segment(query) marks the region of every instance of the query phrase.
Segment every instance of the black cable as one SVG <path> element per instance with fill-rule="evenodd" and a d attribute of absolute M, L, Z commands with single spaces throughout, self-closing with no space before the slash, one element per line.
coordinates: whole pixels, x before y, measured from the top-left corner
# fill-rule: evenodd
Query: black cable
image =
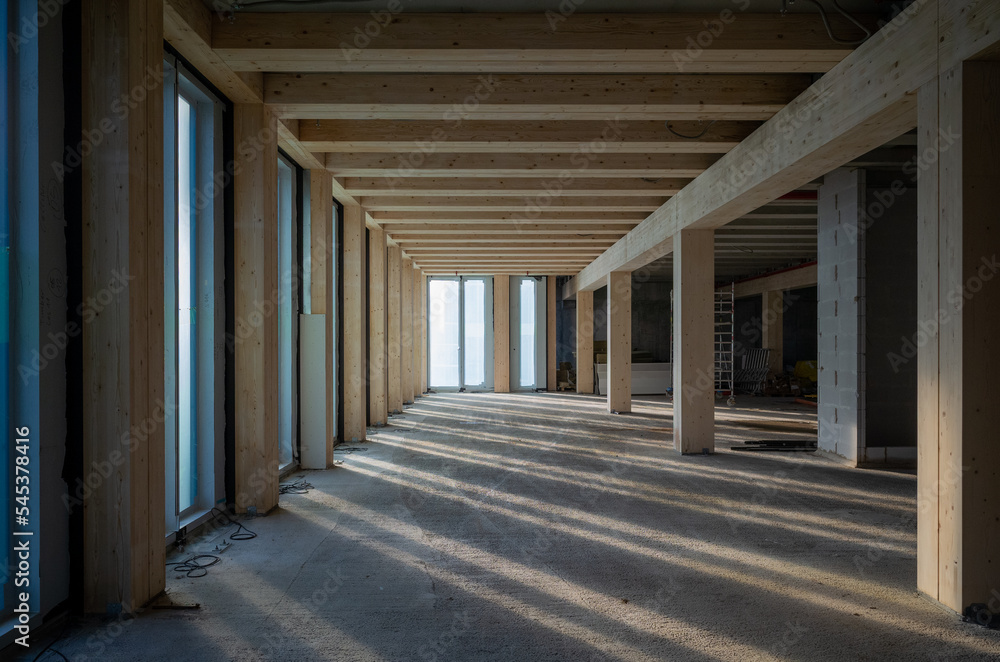
<path fill-rule="evenodd" d="M 36 662 L 43 657 L 46 652 L 51 652 L 57 654 L 64 660 L 69 661 L 64 654 L 52 647 L 56 643 L 63 638 L 71 626 L 73 621 L 67 619 L 67 622 L 57 636 L 44 648 L 36 655 L 32 662 Z"/>
<path fill-rule="evenodd" d="M 256 533 L 251 531 L 241 523 L 234 520 L 224 511 L 217 507 L 213 507 L 211 512 L 214 513 L 218 512 L 221 517 L 226 520 L 227 523 L 237 526 L 237 531 L 228 536 L 232 540 L 249 540 L 258 537 Z"/>
<path fill-rule="evenodd" d="M 185 573 L 188 578 L 199 578 L 207 575 L 207 568 L 215 565 L 221 560 L 218 556 L 207 554 L 203 554 L 190 557 L 184 561 L 165 564 L 168 568 L 174 565 L 174 570 L 179 573 Z M 207 562 L 200 562 L 202 559 L 211 559 Z"/>
<path fill-rule="evenodd" d="M 830 39 L 836 43 L 848 45 L 857 45 L 863 43 L 871 36 L 871 32 L 840 5 L 839 0 L 833 0 L 833 4 L 837 11 L 858 27 L 865 33 L 865 37 L 859 40 L 846 40 L 838 38 L 833 34 L 831 26 L 828 19 L 826 11 L 822 4 L 817 0 L 806 0 L 817 7 L 822 21 Z"/>
<path fill-rule="evenodd" d="M 340 452 L 344 452 L 350 454 L 358 452 L 367 452 L 369 448 L 357 446 L 338 446 L 334 448 L 334 453 Z"/>
<path fill-rule="evenodd" d="M 694 136 L 681 134 L 670 127 L 669 123 L 665 123 L 666 129 L 676 136 L 681 138 L 694 140 L 703 137 L 717 120 L 712 120 L 704 129 L 702 132 Z"/>
<path fill-rule="evenodd" d="M 300 477 L 299 479 L 291 483 L 279 484 L 279 494 L 305 494 L 315 487 L 312 484 L 306 481 L 304 477 Z"/>
<path fill-rule="evenodd" d="M 71 662 L 63 653 L 56 649 L 51 648 L 51 644 L 47 647 L 35 658 L 33 662 L 39 660 L 43 654 L 47 653 L 53 653 L 60 656 L 66 662 Z"/>

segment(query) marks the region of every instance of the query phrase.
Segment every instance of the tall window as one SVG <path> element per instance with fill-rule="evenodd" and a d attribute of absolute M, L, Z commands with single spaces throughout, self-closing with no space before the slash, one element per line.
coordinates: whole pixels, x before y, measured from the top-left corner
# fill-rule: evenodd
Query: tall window
<path fill-rule="evenodd" d="M 168 533 L 172 533 L 211 510 L 223 485 L 215 476 L 222 466 L 216 459 L 219 446 L 218 424 L 222 420 L 216 375 L 222 373 L 217 363 L 219 337 L 216 302 L 221 279 L 217 273 L 222 264 L 216 253 L 221 250 L 222 192 L 215 174 L 221 171 L 221 104 L 193 77 L 170 59 L 165 64 L 164 125 L 165 147 L 164 271 L 165 305 L 165 383 L 167 399 L 165 427 L 166 488 L 165 511 Z"/>
<path fill-rule="evenodd" d="M 8 99 L 12 98 L 13 90 L 8 79 L 7 45 L 0 49 L 0 81 L 3 91 L 3 102 L 0 106 L 0 154 L 3 160 L 3 175 L 0 179 L 0 201 L 2 208 L 0 215 L 0 428 L 3 432 L 0 438 L 0 504 L 2 508 L 0 515 L 0 544 L 3 548 L 0 552 L 0 610 L 8 603 L 4 598 L 10 584 L 8 574 L 4 569 L 9 568 L 9 553 L 12 548 L 11 539 L 10 517 L 13 505 L 10 481 L 11 469 L 10 463 L 11 457 L 10 440 L 13 434 L 10 418 L 10 296 L 9 285 L 10 223 L 8 187 L 8 176 L 13 166 L 8 147 Z M 7 34 L 7 12 L 5 7 L 0 13 L 0 34 Z"/>
<path fill-rule="evenodd" d="M 490 277 L 463 276 L 431 278 L 428 282 L 429 386 L 448 389 L 486 389 L 492 385 L 493 338 L 492 329 L 492 290 Z"/>
<path fill-rule="evenodd" d="M 546 295 L 545 278 L 525 277 L 511 277 L 510 323 L 511 345 L 511 387 L 522 390 L 536 389 L 545 382 L 546 366 Z"/>
<path fill-rule="evenodd" d="M 279 254 L 280 294 L 278 309 L 279 321 L 279 462 L 281 470 L 291 466 L 298 461 L 298 422 L 297 367 L 299 295 L 298 286 L 298 240 L 299 236 L 298 173 L 295 164 L 279 156 L 278 171 L 278 247 Z"/>

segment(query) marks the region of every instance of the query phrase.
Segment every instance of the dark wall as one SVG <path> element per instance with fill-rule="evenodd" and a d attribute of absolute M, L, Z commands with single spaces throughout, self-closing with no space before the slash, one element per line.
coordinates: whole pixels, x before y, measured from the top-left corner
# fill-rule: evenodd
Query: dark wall
<path fill-rule="evenodd" d="M 815 286 L 786 291 L 783 297 L 784 305 L 783 326 L 783 360 L 785 369 L 790 372 L 798 361 L 816 361 L 818 357 L 817 339 L 818 335 L 817 305 L 818 297 L 818 288 Z"/>
<path fill-rule="evenodd" d="M 917 189 L 907 180 L 907 187 L 902 186 L 903 179 L 894 179 L 869 171 L 867 197 L 868 225 L 865 231 L 865 350 L 866 442 L 868 446 L 916 446 L 917 426 L 917 360 L 902 360 L 903 338 L 912 339 L 917 331 Z M 894 180 L 897 193 L 891 192 Z"/>

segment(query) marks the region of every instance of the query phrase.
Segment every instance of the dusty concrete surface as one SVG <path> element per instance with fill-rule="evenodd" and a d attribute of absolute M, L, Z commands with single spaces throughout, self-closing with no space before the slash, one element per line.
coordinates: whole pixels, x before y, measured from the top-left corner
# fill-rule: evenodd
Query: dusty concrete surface
<path fill-rule="evenodd" d="M 1000 660 L 1000 633 L 964 624 L 915 592 L 915 478 L 908 474 L 852 470 L 811 454 L 734 453 L 726 448 L 741 439 L 814 438 L 816 412 L 790 403 L 761 407 L 763 400 L 743 399 L 737 409 L 718 408 L 719 452 L 711 456 L 678 456 L 670 449 L 670 406 L 661 398 L 637 398 L 631 415 L 607 415 L 602 398 L 561 394 L 440 394 L 422 398 L 353 454 L 337 453 L 343 464 L 325 472 L 299 472 L 316 487 L 306 494 L 282 496 L 279 510 L 246 523 L 259 537 L 234 544 L 204 578 L 167 577 L 170 596 L 177 604 L 200 602 L 198 611 L 144 611 L 134 621 L 84 621 L 70 627 L 53 646 L 71 660 L 213 661 L 218 660 L 512 660 L 643 660 Z M 188 552 L 211 550 L 233 527 L 189 547 Z"/>

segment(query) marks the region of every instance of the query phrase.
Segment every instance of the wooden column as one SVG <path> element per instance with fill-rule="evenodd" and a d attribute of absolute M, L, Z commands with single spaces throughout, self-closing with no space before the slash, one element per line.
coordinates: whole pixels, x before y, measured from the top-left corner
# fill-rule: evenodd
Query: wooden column
<path fill-rule="evenodd" d="M 546 380 L 547 391 L 554 393 L 557 389 L 557 360 L 556 295 L 556 276 L 551 275 L 546 278 L 547 305 L 546 303 L 547 318 L 546 327 L 547 331 Z"/>
<path fill-rule="evenodd" d="M 250 506 L 263 514 L 278 504 L 278 373 L 279 323 L 275 293 L 279 291 L 277 214 L 277 137 L 275 120 L 263 104 L 235 104 L 234 109 L 234 144 L 246 147 L 236 151 L 240 167 L 234 169 L 235 336 L 235 483 L 237 512 L 246 512 Z"/>
<path fill-rule="evenodd" d="M 593 291 L 578 291 L 577 296 L 576 323 L 576 345 L 577 375 L 576 379 L 577 393 L 594 394 L 594 326 Z"/>
<path fill-rule="evenodd" d="M 607 279 L 608 359 L 607 409 L 612 412 L 631 412 L 631 299 L 632 293 L 631 272 L 611 272 Z"/>
<path fill-rule="evenodd" d="M 333 466 L 333 450 L 336 440 L 336 355 L 334 344 L 336 325 L 336 295 L 334 279 L 335 266 L 332 177 L 327 170 L 310 170 L 311 275 L 311 314 L 325 314 L 325 372 L 326 465 Z"/>
<path fill-rule="evenodd" d="M 510 282 L 509 275 L 499 274 L 493 276 L 494 293 L 494 393 L 510 393 Z"/>
<path fill-rule="evenodd" d="M 413 376 L 414 397 L 420 397 L 424 391 L 422 386 L 423 374 L 423 368 L 425 364 L 424 346 L 422 342 L 422 318 L 424 305 L 423 300 L 423 290 L 424 276 L 419 269 L 414 268 L 413 275 Z"/>
<path fill-rule="evenodd" d="M 684 230 L 674 236 L 673 268 L 674 276 L 674 338 L 673 421 L 675 449 L 683 453 L 714 452 L 714 361 L 713 344 L 714 322 L 714 232 L 710 230 Z"/>
<path fill-rule="evenodd" d="M 81 158 L 83 231 L 82 300 L 111 300 L 83 328 L 83 480 L 91 489 L 84 499 L 83 584 L 84 610 L 91 613 L 132 612 L 165 588 L 164 459 L 164 412 L 163 127 L 163 87 L 149 72 L 162 75 L 163 5 L 160 0 L 134 0 L 113 5 L 85 0 L 82 6 L 82 128 L 102 135 Z M 130 98 L 136 102 L 125 116 L 112 112 L 111 100 Z M 141 101 L 134 96 L 134 90 L 143 90 Z"/>
<path fill-rule="evenodd" d="M 388 271 L 387 294 L 387 398 L 389 413 L 402 413 L 403 401 L 401 378 L 401 300 L 400 295 L 401 283 L 401 252 L 399 246 L 389 246 L 387 256 Z"/>
<path fill-rule="evenodd" d="M 412 261 L 408 258 L 403 258 L 401 265 L 401 283 L 400 287 L 401 295 L 400 330 L 400 365 L 401 393 L 404 405 L 412 404 L 414 399 L 413 364 L 413 270 Z"/>
<path fill-rule="evenodd" d="M 1000 226 L 996 221 L 995 182 L 998 173 L 996 155 L 1000 142 L 1000 101 L 995 92 L 1000 86 L 1000 64 L 992 62 L 966 62 L 940 75 L 937 84 L 920 89 L 918 262 L 918 330 L 913 344 L 917 346 L 919 415 L 918 440 L 918 588 L 958 612 L 973 603 L 985 603 L 995 613 L 1000 613 L 1000 456 L 997 442 L 1000 414 L 992 385 L 1000 369 L 1000 354 L 994 339 L 1000 325 Z M 901 346 L 900 357 L 909 356 Z"/>
<path fill-rule="evenodd" d="M 387 382 L 386 329 L 387 323 L 386 300 L 387 276 L 387 250 L 384 230 L 371 228 L 369 238 L 369 358 L 370 425 L 386 425 L 388 415 Z"/>
<path fill-rule="evenodd" d="M 784 304 L 782 291 L 764 291 L 762 295 L 762 316 L 761 321 L 762 347 L 770 349 L 769 358 L 769 368 L 773 373 L 780 374 L 784 371 L 783 362 L 783 318 Z"/>
<path fill-rule="evenodd" d="M 420 302 L 419 321 L 419 343 L 421 355 L 421 360 L 419 365 L 420 383 L 421 394 L 428 392 L 428 366 L 429 350 L 427 345 L 428 333 L 428 321 L 427 276 L 421 273 L 419 277 L 419 287 L 420 293 L 419 298 Z"/>
<path fill-rule="evenodd" d="M 343 390 L 344 442 L 363 441 L 366 436 L 367 406 L 366 361 L 367 334 L 365 321 L 367 317 L 365 302 L 365 226 L 363 209 L 357 205 L 345 205 L 343 213 L 343 313 L 342 327 L 343 341 Z"/>

